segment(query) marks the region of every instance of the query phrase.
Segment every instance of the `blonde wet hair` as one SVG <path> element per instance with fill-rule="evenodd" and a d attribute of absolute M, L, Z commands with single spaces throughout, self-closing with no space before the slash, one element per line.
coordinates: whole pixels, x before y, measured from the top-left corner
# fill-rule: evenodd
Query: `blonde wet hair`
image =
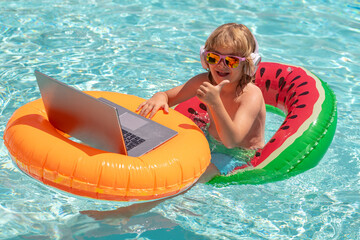
<path fill-rule="evenodd" d="M 255 77 L 250 73 L 254 72 L 255 66 L 250 55 L 250 54 L 254 52 L 256 48 L 256 43 L 254 38 L 252 34 L 248 28 L 242 24 L 232 23 L 228 23 L 218 27 L 216 30 L 214 30 L 208 38 L 204 46 L 206 51 L 215 51 L 219 48 L 229 48 L 233 50 L 233 54 L 240 57 L 244 57 L 247 59 L 245 61 L 240 63 L 242 68 L 243 75 L 239 81 L 238 87 L 241 93 L 244 87 L 250 82 L 254 81 Z M 210 71 L 209 73 L 209 79 L 212 83 L 214 82 L 212 78 Z"/>

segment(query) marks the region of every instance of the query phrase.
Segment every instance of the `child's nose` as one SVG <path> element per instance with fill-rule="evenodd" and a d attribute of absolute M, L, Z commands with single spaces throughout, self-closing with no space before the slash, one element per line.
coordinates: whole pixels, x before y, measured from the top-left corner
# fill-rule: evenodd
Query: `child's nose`
<path fill-rule="evenodd" d="M 223 59 L 220 59 L 219 65 L 221 65 L 221 67 L 228 67 L 226 63 L 226 62 L 225 58 L 221 58 Z"/>

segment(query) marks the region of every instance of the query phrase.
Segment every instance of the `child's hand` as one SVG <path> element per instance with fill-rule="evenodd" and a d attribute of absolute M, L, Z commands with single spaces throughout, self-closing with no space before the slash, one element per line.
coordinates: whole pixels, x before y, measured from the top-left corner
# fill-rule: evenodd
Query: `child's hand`
<path fill-rule="evenodd" d="M 150 112 L 149 118 L 151 119 L 156 113 L 159 109 L 165 109 L 163 110 L 167 113 L 169 113 L 169 106 L 167 102 L 167 96 L 165 93 L 161 92 L 154 94 L 154 96 L 148 100 L 140 104 L 138 108 L 136 109 L 137 113 L 140 110 L 139 115 L 146 117 Z"/>
<path fill-rule="evenodd" d="M 215 86 L 208 82 L 204 82 L 199 88 L 197 91 L 197 95 L 200 100 L 209 105 L 211 105 L 215 102 L 220 98 L 220 95 L 221 89 L 227 84 L 231 82 L 229 80 L 225 80 Z"/>

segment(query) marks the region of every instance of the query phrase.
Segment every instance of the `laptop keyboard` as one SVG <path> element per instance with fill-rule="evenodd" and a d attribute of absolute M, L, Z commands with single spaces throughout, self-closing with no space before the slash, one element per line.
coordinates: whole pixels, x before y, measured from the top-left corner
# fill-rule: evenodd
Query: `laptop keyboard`
<path fill-rule="evenodd" d="M 122 131 L 126 147 L 127 151 L 128 151 L 137 146 L 146 140 L 144 139 L 139 137 L 123 129 L 122 130 Z"/>

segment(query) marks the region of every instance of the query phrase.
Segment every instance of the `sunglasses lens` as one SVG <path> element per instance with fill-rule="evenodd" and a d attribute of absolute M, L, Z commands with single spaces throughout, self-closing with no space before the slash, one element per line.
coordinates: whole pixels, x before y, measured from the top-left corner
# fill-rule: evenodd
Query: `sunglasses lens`
<path fill-rule="evenodd" d="M 239 66 L 239 62 L 240 62 L 238 58 L 231 57 L 227 56 L 225 59 L 226 64 L 231 68 L 235 68 Z"/>
<path fill-rule="evenodd" d="M 214 53 L 208 53 L 206 59 L 209 64 L 217 64 L 220 60 L 220 56 Z"/>
<path fill-rule="evenodd" d="M 240 60 L 239 58 L 234 57 L 225 55 L 225 62 L 227 66 L 231 68 L 235 68 L 239 66 Z M 218 64 L 220 61 L 222 57 L 220 57 L 222 56 L 212 52 L 208 52 L 206 56 L 206 59 L 209 64 Z"/>

